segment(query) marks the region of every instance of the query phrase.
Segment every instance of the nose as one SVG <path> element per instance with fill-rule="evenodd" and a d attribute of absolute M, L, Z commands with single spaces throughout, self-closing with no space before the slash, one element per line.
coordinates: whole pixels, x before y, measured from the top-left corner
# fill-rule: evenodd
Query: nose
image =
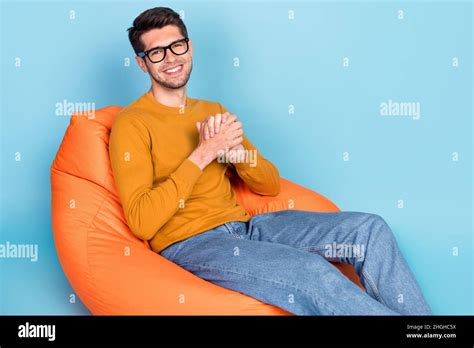
<path fill-rule="evenodd" d="M 168 63 L 173 63 L 176 59 L 176 58 L 175 54 L 171 51 L 172 50 L 168 48 L 166 51 L 165 62 Z"/>

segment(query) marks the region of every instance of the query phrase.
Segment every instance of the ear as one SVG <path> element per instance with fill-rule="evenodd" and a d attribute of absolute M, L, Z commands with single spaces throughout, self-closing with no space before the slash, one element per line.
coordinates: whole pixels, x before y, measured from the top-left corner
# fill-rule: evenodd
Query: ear
<path fill-rule="evenodd" d="M 148 73 L 148 69 L 146 64 L 144 60 L 147 58 L 142 58 L 138 56 L 136 56 L 135 59 L 137 64 L 143 72 Z"/>

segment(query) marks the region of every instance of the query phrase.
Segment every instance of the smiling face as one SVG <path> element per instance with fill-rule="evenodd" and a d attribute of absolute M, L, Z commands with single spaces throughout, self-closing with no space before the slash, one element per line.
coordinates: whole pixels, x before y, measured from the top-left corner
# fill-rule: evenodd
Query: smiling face
<path fill-rule="evenodd" d="M 180 55 L 176 55 L 168 49 L 165 58 L 161 61 L 157 63 L 152 63 L 146 56 L 142 58 L 136 57 L 137 62 L 142 70 L 148 73 L 154 82 L 163 87 L 170 89 L 178 89 L 184 87 L 188 82 L 192 69 L 192 41 L 188 40 L 189 50 L 184 54 Z M 168 25 L 160 29 L 153 29 L 148 31 L 141 35 L 140 39 L 143 44 L 144 51 L 157 47 L 164 47 L 178 40 L 184 39 L 178 27 L 174 25 Z"/>

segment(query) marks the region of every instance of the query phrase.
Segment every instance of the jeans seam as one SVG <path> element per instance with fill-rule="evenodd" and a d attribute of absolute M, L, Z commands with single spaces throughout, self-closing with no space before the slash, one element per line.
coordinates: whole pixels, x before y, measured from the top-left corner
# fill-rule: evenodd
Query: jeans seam
<path fill-rule="evenodd" d="M 322 247 L 318 245 L 314 246 L 309 246 L 299 247 L 298 249 L 306 251 L 314 251 L 323 250 L 327 247 L 323 246 Z"/>
<path fill-rule="evenodd" d="M 377 299 L 378 300 L 385 305 L 387 305 L 384 300 L 383 300 L 377 287 L 374 281 L 368 272 L 364 269 L 363 268 L 362 273 L 365 277 L 367 279 L 368 283 L 369 284 Z"/>
<path fill-rule="evenodd" d="M 227 229 L 234 237 L 239 238 L 240 238 L 240 235 L 237 233 L 232 225 L 228 223 L 226 223 L 224 224 Z"/>
<path fill-rule="evenodd" d="M 298 288 L 296 284 L 284 282 L 275 281 L 270 279 L 262 278 L 262 277 L 250 274 L 246 274 L 231 270 L 204 264 L 197 265 L 190 262 L 179 263 L 181 267 L 188 264 L 191 264 L 198 268 L 207 269 L 218 269 L 216 270 L 232 273 L 265 281 L 279 285 L 288 286 L 293 288 L 297 291 L 310 295 L 315 302 L 320 305 L 324 306 L 332 315 L 336 315 L 332 307 L 328 306 L 325 302 L 321 301 L 320 297 L 313 292 L 302 288 Z"/>
<path fill-rule="evenodd" d="M 364 257 L 363 267 L 361 272 L 367 279 L 375 295 L 380 302 L 388 307 L 387 303 L 383 300 L 373 278 L 371 276 L 366 270 L 364 266 L 365 266 L 365 259 Z M 366 241 L 367 247 L 370 243 L 370 241 L 373 234 L 373 230 L 370 230 L 369 235 Z M 371 217 L 370 215 L 369 218 Z"/>
<path fill-rule="evenodd" d="M 375 295 L 378 300 L 382 303 L 386 305 L 385 301 L 383 300 L 377 287 L 374 281 L 370 275 L 369 275 L 365 269 L 362 269 L 362 273 L 368 281 L 368 283 Z M 325 248 L 326 247 L 321 247 L 317 245 L 315 246 L 309 246 L 299 247 L 303 250 L 310 251 L 324 250 Z M 367 222 L 372 216 L 370 213 L 369 216 L 353 229 L 354 230 L 358 229 L 361 225 Z M 370 235 L 365 242 L 369 244 Z"/>

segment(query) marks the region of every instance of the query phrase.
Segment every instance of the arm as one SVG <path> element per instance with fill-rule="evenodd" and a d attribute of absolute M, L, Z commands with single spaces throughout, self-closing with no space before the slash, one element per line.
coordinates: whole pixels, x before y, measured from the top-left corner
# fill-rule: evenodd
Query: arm
<path fill-rule="evenodd" d="M 280 191 L 280 176 L 278 170 L 274 164 L 261 155 L 261 154 L 245 135 L 243 135 L 242 145 L 246 154 L 247 154 L 245 161 L 238 163 L 233 163 L 237 173 L 242 180 L 246 183 L 253 192 L 263 195 L 276 196 Z M 223 113 L 228 112 L 226 108 L 221 105 L 222 111 Z"/>
<path fill-rule="evenodd" d="M 123 208 L 126 220 L 132 232 L 139 238 L 143 240 L 151 240 L 156 233 L 176 212 L 179 208 L 181 200 L 186 200 L 192 191 L 194 185 L 202 173 L 201 169 L 197 165 L 187 158 L 161 183 L 153 185 L 153 165 L 151 155 L 151 143 L 147 128 L 137 120 L 127 117 L 117 117 L 112 128 L 109 143 L 109 154 L 115 181 Z"/>

